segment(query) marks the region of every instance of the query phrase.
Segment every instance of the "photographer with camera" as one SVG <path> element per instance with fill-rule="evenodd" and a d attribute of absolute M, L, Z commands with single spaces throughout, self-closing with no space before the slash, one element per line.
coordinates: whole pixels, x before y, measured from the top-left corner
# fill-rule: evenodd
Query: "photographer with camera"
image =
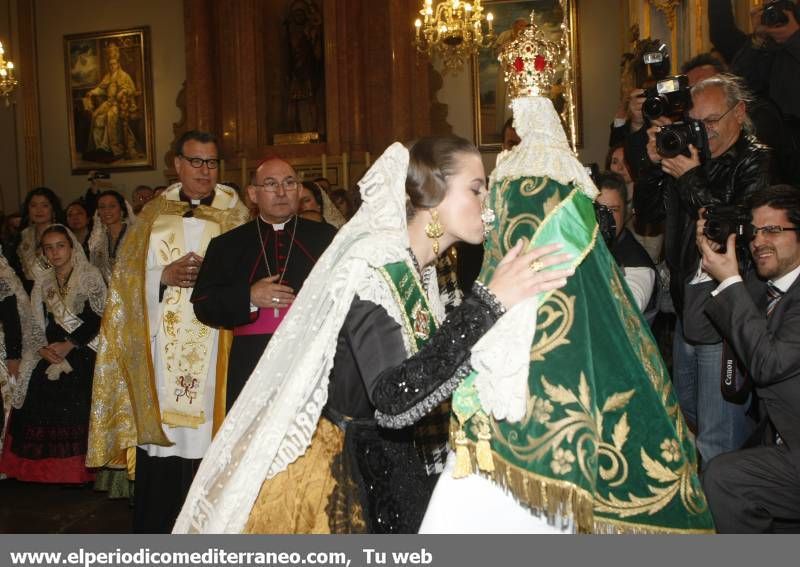
<path fill-rule="evenodd" d="M 618 266 L 622 269 L 625 279 L 638 307 L 644 315 L 648 323 L 652 323 L 657 313 L 657 296 L 655 292 L 657 280 L 656 268 L 648 253 L 625 225 L 627 214 L 627 188 L 624 178 L 617 173 L 606 171 L 593 178 L 600 192 L 595 201 L 595 207 L 605 207 L 612 220 L 606 225 L 603 220 L 606 211 L 597 213 L 599 226 L 607 245 Z"/>
<path fill-rule="evenodd" d="M 799 9 L 795 2 L 788 0 L 769 0 L 751 10 L 751 21 L 754 32 L 752 37 L 737 29 L 730 0 L 709 0 L 709 29 L 711 42 L 730 63 L 733 72 L 745 78 L 751 90 L 760 95 L 766 95 L 775 101 L 786 117 L 794 121 L 800 120 L 800 40 Z"/>
<path fill-rule="evenodd" d="M 800 183 L 800 23 L 800 6 L 789 0 L 768 0 L 750 11 L 753 34 L 747 35 L 736 27 L 730 0 L 709 0 L 709 30 L 712 43 L 729 62 L 733 72 L 743 77 L 758 99 L 761 107 L 759 114 L 780 114 L 780 124 L 778 128 L 772 127 L 775 140 L 764 135 L 763 116 L 758 116 L 759 139 L 773 147 L 783 181 L 795 184 Z"/>
<path fill-rule="evenodd" d="M 700 257 L 695 241 L 695 223 L 700 209 L 712 205 L 740 205 L 748 195 L 768 185 L 771 171 L 769 150 L 752 137 L 746 106 L 749 97 L 740 80 L 732 75 L 719 74 L 700 82 L 691 89 L 691 106 L 685 121 L 662 127 L 654 126 L 648 129 L 647 153 L 651 163 L 637 180 L 634 193 L 634 207 L 645 222 L 665 222 L 665 257 L 670 273 L 670 291 L 678 316 L 673 343 L 673 381 L 682 410 L 688 422 L 697 428 L 697 446 L 705 463 L 720 453 L 738 449 L 753 427 L 746 415 L 747 406 L 724 401 L 719 389 L 701 387 L 720 382 L 722 345 L 718 338 L 709 342 L 706 337 L 687 337 L 684 332 L 683 317 L 685 287 L 697 272 Z"/>
<path fill-rule="evenodd" d="M 774 531 L 777 523 L 796 532 L 800 524 L 800 285 L 800 190 L 787 185 L 776 185 L 755 193 L 749 203 L 752 221 L 746 225 L 744 236 L 757 273 L 743 274 L 740 269 L 734 235 L 728 236 L 724 254 L 719 244 L 708 238 L 708 228 L 704 220 L 697 221 L 696 241 L 702 253 L 702 269 L 716 281 L 706 284 L 690 286 L 686 295 L 698 295 L 703 301 L 701 308 L 730 345 L 744 367 L 760 401 L 760 425 L 744 449 L 718 456 L 708 464 L 702 481 L 716 527 L 720 533 L 762 533 Z"/>

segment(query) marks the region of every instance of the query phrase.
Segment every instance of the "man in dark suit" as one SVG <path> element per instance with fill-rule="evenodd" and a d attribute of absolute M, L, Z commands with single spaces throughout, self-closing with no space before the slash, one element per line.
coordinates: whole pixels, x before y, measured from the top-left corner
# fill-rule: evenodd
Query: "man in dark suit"
<path fill-rule="evenodd" d="M 755 193 L 751 199 L 752 217 L 750 249 L 758 276 L 748 275 L 745 282 L 739 274 L 734 235 L 728 239 L 726 253 L 718 253 L 718 247 L 702 234 L 703 220 L 698 222 L 697 242 L 702 253 L 702 267 L 719 285 L 712 291 L 705 305 L 705 313 L 730 345 L 746 368 L 760 402 L 761 424 L 747 448 L 718 456 L 710 462 L 703 478 L 703 483 L 717 528 L 721 533 L 761 533 L 774 531 L 776 523 L 800 523 L 800 284 L 797 280 L 800 273 L 800 190 L 786 185 L 777 185 Z"/>

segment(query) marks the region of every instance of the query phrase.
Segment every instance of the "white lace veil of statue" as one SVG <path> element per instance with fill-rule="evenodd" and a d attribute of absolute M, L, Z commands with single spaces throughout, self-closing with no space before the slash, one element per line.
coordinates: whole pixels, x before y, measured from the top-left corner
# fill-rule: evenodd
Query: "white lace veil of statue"
<path fill-rule="evenodd" d="M 12 295 L 16 295 L 16 306 L 18 311 L 22 336 L 22 357 L 20 365 L 20 370 L 31 366 L 35 353 L 32 349 L 33 343 L 33 323 L 30 300 L 13 268 L 9 265 L 0 247 L 0 302 Z M 19 376 L 11 378 L 8 374 L 5 364 L 7 356 L 5 349 L 5 329 L 0 328 L 0 388 L 3 397 L 4 407 L 9 411 L 11 407 L 20 408 L 24 400 L 27 389 L 27 382 L 23 383 Z"/>
<path fill-rule="evenodd" d="M 328 194 L 324 189 L 320 188 L 323 204 L 323 217 L 326 222 L 338 229 L 342 227 L 347 221 L 346 219 L 339 209 L 330 198 Z"/>
<path fill-rule="evenodd" d="M 401 143 L 393 143 L 374 164 L 359 183 L 363 204 L 355 216 L 339 231 L 306 280 L 284 320 L 270 341 L 257 366 L 206 453 L 174 528 L 174 533 L 238 533 L 242 531 L 264 480 L 275 476 L 306 452 L 327 398 L 328 378 L 333 365 L 338 335 L 359 285 L 372 268 L 407 259 L 409 246 L 405 208 L 405 186 L 409 157 L 408 151 Z"/>
<path fill-rule="evenodd" d="M 88 262 L 82 246 L 72 231 L 64 225 L 54 224 L 47 227 L 61 226 L 67 233 L 72 245 L 72 253 L 71 260 L 73 268 L 69 279 L 68 290 L 64 299 L 65 304 L 76 317 L 82 310 L 84 302 L 88 300 L 93 311 L 101 317 L 105 303 L 106 288 L 100 272 Z M 24 401 L 29 380 L 34 369 L 39 360 L 38 350 L 48 343 L 45 335 L 46 323 L 44 309 L 45 289 L 58 288 L 54 268 L 49 267 L 36 279 L 31 293 L 32 345 L 34 356 L 29 360 L 23 359 L 20 369 L 17 392 L 14 399 L 14 407 L 20 407 Z"/>
<path fill-rule="evenodd" d="M 535 324 L 540 298 L 536 296 L 519 303 L 507 312 L 472 348 L 471 364 L 478 373 L 475 383 L 483 409 L 492 413 L 496 419 L 517 422 L 524 417 L 529 399 L 528 380 L 530 368 L 530 349 L 535 337 Z M 490 188 L 504 179 L 526 177 L 549 178 L 565 185 L 574 184 L 592 200 L 598 192 L 588 173 L 572 152 L 560 119 L 550 99 L 543 97 L 527 96 L 514 99 L 511 104 L 514 118 L 513 126 L 522 141 L 512 149 L 498 155 L 497 166 L 490 176 Z"/>
<path fill-rule="evenodd" d="M 88 243 L 88 247 L 90 256 L 89 261 L 94 265 L 100 269 L 107 281 L 110 279 L 110 253 L 108 249 L 108 234 L 106 226 L 100 219 L 98 211 L 95 211 L 93 218 L 93 224 Z M 123 221 L 129 228 L 135 221 L 136 215 L 131 204 L 125 199 L 125 203 L 127 214 Z"/>
<path fill-rule="evenodd" d="M 496 167 L 490 177 L 490 185 L 498 180 L 516 177 L 548 177 L 566 185 L 574 183 L 588 196 L 594 200 L 598 192 L 585 168 L 572 152 L 560 119 L 549 97 L 527 96 L 514 99 L 511 103 L 513 115 L 513 126 L 522 141 L 510 150 L 503 151 L 498 155 Z"/>

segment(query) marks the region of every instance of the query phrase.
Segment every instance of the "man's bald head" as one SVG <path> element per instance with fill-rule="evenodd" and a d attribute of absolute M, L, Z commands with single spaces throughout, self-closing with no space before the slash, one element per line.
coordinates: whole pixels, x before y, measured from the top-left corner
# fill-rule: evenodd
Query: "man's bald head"
<path fill-rule="evenodd" d="M 286 222 L 296 213 L 298 205 L 299 185 L 296 172 L 292 166 L 284 160 L 276 157 L 264 159 L 257 167 L 251 179 L 251 184 L 247 189 L 250 199 L 257 204 L 260 215 L 265 221 L 275 224 Z"/>

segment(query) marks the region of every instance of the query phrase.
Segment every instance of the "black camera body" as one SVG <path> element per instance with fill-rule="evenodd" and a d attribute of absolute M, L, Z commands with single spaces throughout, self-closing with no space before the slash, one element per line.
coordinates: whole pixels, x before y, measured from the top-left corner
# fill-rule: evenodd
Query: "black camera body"
<path fill-rule="evenodd" d="M 689 86 L 688 77 L 684 75 L 676 75 L 659 80 L 654 87 L 645 90 L 644 94 L 645 100 L 642 106 L 642 112 L 644 117 L 651 121 L 664 116 L 675 119 L 683 116 L 692 106 L 691 90 Z"/>
<path fill-rule="evenodd" d="M 737 234 L 737 241 L 744 236 L 745 232 L 751 221 L 750 214 L 748 210 L 740 206 L 734 205 L 714 205 L 706 208 L 703 216 L 706 220 L 703 230 L 703 235 L 710 240 L 721 245 L 720 253 L 725 253 L 727 240 L 730 234 Z"/>
<path fill-rule="evenodd" d="M 788 17 L 785 13 L 785 11 L 795 11 L 795 5 L 791 2 L 787 0 L 774 0 L 766 4 L 765 4 L 762 12 L 761 21 L 762 24 L 767 27 L 780 27 L 786 25 L 789 21 Z"/>
<path fill-rule="evenodd" d="M 608 248 L 611 248 L 616 237 L 616 223 L 612 211 L 605 205 L 595 202 L 594 203 L 595 213 L 599 227 L 599 231 Z"/>
<path fill-rule="evenodd" d="M 664 158 L 672 158 L 682 154 L 691 158 L 691 153 L 688 147 L 691 143 L 697 148 L 701 162 L 710 158 L 707 132 L 702 122 L 697 120 L 688 119 L 684 122 L 678 122 L 661 127 L 656 134 L 655 142 L 658 154 Z"/>

